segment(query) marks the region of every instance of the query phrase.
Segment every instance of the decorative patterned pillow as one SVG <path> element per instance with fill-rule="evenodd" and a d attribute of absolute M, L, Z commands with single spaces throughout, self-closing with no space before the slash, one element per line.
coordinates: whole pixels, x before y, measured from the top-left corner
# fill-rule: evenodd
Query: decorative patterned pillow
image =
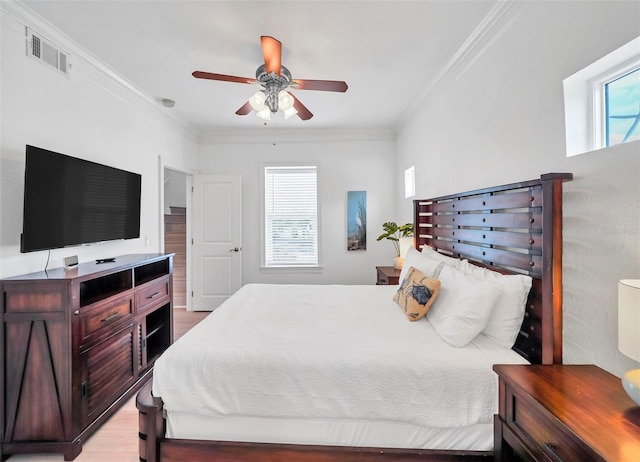
<path fill-rule="evenodd" d="M 393 300 L 405 311 L 407 318 L 411 321 L 415 321 L 421 319 L 427 312 L 435 300 L 440 290 L 440 281 L 425 275 L 420 271 L 414 267 L 410 267 L 406 276 L 402 281 L 398 289 L 394 295 Z"/>

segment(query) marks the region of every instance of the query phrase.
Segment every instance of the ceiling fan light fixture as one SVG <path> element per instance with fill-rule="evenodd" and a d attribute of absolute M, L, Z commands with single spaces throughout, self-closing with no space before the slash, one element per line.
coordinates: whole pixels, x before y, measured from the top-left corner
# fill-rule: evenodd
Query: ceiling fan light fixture
<path fill-rule="evenodd" d="M 257 110 L 256 113 L 257 117 L 267 121 L 271 119 L 271 112 L 269 108 L 265 106 L 260 110 Z"/>
<path fill-rule="evenodd" d="M 257 112 L 263 111 L 265 108 L 265 95 L 263 91 L 259 91 L 249 98 L 249 102 L 252 108 L 253 109 Z"/>
<path fill-rule="evenodd" d="M 293 107 L 294 101 L 294 100 L 292 96 L 289 92 L 285 90 L 281 90 L 278 94 L 278 104 L 279 108 L 286 112 L 286 111 L 292 107 Z"/>
<path fill-rule="evenodd" d="M 270 120 L 271 116 L 270 112 L 276 115 L 280 108 L 287 119 L 296 114 L 303 121 L 311 119 L 313 115 L 288 89 L 298 89 L 337 92 L 345 92 L 348 88 L 346 82 L 329 80 L 292 80 L 291 72 L 281 63 L 282 53 L 282 44 L 275 38 L 268 36 L 260 36 L 264 64 L 256 68 L 255 79 L 230 75 L 199 71 L 194 71 L 191 75 L 195 78 L 247 84 L 259 84 L 263 88 L 256 93 L 236 111 L 237 115 L 244 116 L 253 111 L 263 120 Z"/>
<path fill-rule="evenodd" d="M 293 107 L 291 107 L 283 111 L 285 120 L 297 114 L 299 112 Z"/>

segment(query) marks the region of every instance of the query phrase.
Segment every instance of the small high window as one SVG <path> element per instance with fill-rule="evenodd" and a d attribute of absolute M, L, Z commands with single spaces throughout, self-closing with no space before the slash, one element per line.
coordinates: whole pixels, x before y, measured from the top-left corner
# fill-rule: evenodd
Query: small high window
<path fill-rule="evenodd" d="M 605 104 L 605 146 L 610 146 L 626 142 L 640 139 L 640 67 L 612 80 L 604 84 Z"/>
<path fill-rule="evenodd" d="M 564 92 L 566 140 L 567 157 L 596 150 L 619 144 L 640 140 L 640 36 L 571 76 L 563 80 Z"/>

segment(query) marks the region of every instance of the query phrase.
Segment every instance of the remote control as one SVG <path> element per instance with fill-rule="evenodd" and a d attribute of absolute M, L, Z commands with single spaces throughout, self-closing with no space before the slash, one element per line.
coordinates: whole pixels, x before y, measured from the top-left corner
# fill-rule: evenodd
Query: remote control
<path fill-rule="evenodd" d="M 102 259 L 96 259 L 96 263 L 101 264 L 99 263 L 115 262 L 115 258 L 104 258 Z"/>

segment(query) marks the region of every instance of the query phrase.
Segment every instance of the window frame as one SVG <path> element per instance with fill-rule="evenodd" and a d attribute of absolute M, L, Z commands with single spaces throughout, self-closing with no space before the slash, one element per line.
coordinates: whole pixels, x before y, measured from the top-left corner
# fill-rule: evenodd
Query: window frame
<path fill-rule="evenodd" d="M 262 163 L 260 167 L 260 234 L 261 270 L 272 272 L 316 272 L 322 269 L 321 258 L 321 225 L 320 202 L 320 167 L 319 162 L 310 161 L 307 162 Z M 311 167 L 315 168 L 316 174 L 316 239 L 317 243 L 316 254 L 316 265 L 310 265 L 290 264 L 288 265 L 267 265 L 266 256 L 267 219 L 266 214 L 266 181 L 267 169 L 272 168 L 301 168 L 304 167 Z"/>
<path fill-rule="evenodd" d="M 591 80 L 592 109 L 591 114 L 592 125 L 591 127 L 594 150 L 614 146 L 607 144 L 607 139 L 606 92 L 605 88 L 607 84 L 629 73 L 640 69 L 640 55 L 615 66 L 604 73 Z"/>
<path fill-rule="evenodd" d="M 565 124 L 566 157 L 570 157 L 576 155 L 609 148 L 606 144 L 606 121 L 604 115 L 605 101 L 604 84 L 622 75 L 640 67 L 640 36 L 629 42 L 563 80 Z M 626 141 L 624 144 L 635 141 Z"/>

